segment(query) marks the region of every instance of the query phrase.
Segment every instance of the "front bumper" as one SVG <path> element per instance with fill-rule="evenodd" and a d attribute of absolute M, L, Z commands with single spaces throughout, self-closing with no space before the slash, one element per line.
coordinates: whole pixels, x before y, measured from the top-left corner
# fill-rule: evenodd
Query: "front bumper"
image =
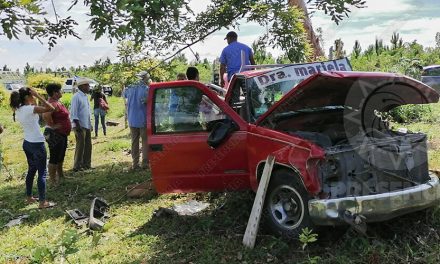
<path fill-rule="evenodd" d="M 430 173 L 431 180 L 427 183 L 412 187 L 399 191 L 384 193 L 380 194 L 332 199 L 318 199 L 310 200 L 308 205 L 310 217 L 316 225 L 336 225 L 345 223 L 341 216 L 345 211 L 349 211 L 353 214 L 361 215 L 365 217 L 365 222 L 376 222 L 388 220 L 401 215 L 420 210 L 439 204 L 440 198 L 440 184 L 438 176 L 434 173 Z"/>

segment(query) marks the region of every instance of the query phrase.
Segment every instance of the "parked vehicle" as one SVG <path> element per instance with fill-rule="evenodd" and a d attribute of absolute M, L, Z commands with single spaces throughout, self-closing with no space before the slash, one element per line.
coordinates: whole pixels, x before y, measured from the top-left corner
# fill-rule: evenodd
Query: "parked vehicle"
<path fill-rule="evenodd" d="M 67 78 L 62 88 L 62 91 L 65 93 L 74 93 L 77 91 L 77 87 L 75 83 L 75 79 L 73 78 Z M 93 90 L 98 84 L 96 81 L 92 80 L 91 81 L 90 86 L 90 90 Z"/>
<path fill-rule="evenodd" d="M 150 164 L 154 185 L 159 193 L 182 192 L 236 191 L 251 189 L 256 192 L 268 154 L 276 158 L 265 200 L 266 223 L 274 233 L 288 238 L 297 237 L 303 228 L 308 227 L 382 221 L 438 204 L 440 197 L 439 177 L 428 171 L 427 138 L 423 133 L 403 133 L 391 130 L 382 113 L 404 104 L 422 104 L 439 102 L 439 94 L 427 85 L 402 75 L 386 73 L 347 72 L 341 66 L 338 71 L 322 71 L 336 68 L 328 66 L 333 62 L 325 62 L 323 68 L 307 65 L 294 67 L 287 71 L 288 67 L 244 71 L 233 76 L 224 100 L 204 84 L 194 81 L 151 83 L 147 107 L 147 128 Z M 294 78 L 293 74 L 311 76 L 301 82 Z"/>
<path fill-rule="evenodd" d="M 67 78 L 62 88 L 62 91 L 65 93 L 73 93 L 74 89 L 73 91 L 73 82 L 74 82 L 73 78 Z"/>
<path fill-rule="evenodd" d="M 440 91 L 440 65 L 431 65 L 433 66 L 428 66 L 423 68 L 423 71 L 421 79 L 422 82 L 430 86 L 436 90 L 436 91 Z"/>
<path fill-rule="evenodd" d="M 18 91 L 22 86 L 23 88 L 23 84 L 17 83 L 9 83 L 5 84 L 5 89 L 11 92 L 14 91 Z"/>
<path fill-rule="evenodd" d="M 111 86 L 109 85 L 103 85 L 102 88 L 104 94 L 108 96 L 112 96 L 113 90 Z"/>

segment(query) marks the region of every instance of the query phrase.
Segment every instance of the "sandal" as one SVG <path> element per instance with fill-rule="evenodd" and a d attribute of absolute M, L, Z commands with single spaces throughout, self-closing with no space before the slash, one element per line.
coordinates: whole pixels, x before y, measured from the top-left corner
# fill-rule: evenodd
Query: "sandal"
<path fill-rule="evenodd" d="M 39 207 L 37 208 L 42 209 L 51 208 L 57 205 L 55 204 L 57 203 L 46 201 L 42 204 L 40 203 Z"/>
<path fill-rule="evenodd" d="M 39 201 L 39 199 L 35 197 L 29 197 L 26 199 L 26 203 L 28 204 L 32 204 Z"/>

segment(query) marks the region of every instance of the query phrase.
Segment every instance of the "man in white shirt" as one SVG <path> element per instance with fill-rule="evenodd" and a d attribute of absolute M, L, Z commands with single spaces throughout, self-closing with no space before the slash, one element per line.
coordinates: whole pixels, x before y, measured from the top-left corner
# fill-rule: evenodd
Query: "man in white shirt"
<path fill-rule="evenodd" d="M 73 170 L 76 171 L 91 169 L 91 154 L 92 150 L 91 137 L 91 128 L 92 130 L 90 115 L 90 108 L 89 101 L 87 95 L 90 89 L 90 79 L 81 78 L 76 81 L 78 87 L 78 91 L 74 95 L 71 102 L 70 117 L 72 124 L 72 128 L 75 134 L 76 144 L 74 159 L 74 163 Z"/>

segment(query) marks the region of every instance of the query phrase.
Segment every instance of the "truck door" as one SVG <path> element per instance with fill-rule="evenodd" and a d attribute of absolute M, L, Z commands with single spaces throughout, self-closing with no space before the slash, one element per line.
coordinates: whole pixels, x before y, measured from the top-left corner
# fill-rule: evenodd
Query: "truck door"
<path fill-rule="evenodd" d="M 233 110 L 226 105 L 218 96 L 201 83 L 192 81 L 153 84 L 150 88 L 149 99 L 150 104 L 148 109 L 147 128 L 150 166 L 155 187 L 159 193 L 178 192 L 198 192 L 241 189 L 250 188 L 246 146 L 246 125 Z M 230 118 L 239 125 L 238 131 L 233 132 L 225 142 L 215 149 L 211 148 L 207 143 L 209 134 L 208 127 L 211 121 Z"/>

